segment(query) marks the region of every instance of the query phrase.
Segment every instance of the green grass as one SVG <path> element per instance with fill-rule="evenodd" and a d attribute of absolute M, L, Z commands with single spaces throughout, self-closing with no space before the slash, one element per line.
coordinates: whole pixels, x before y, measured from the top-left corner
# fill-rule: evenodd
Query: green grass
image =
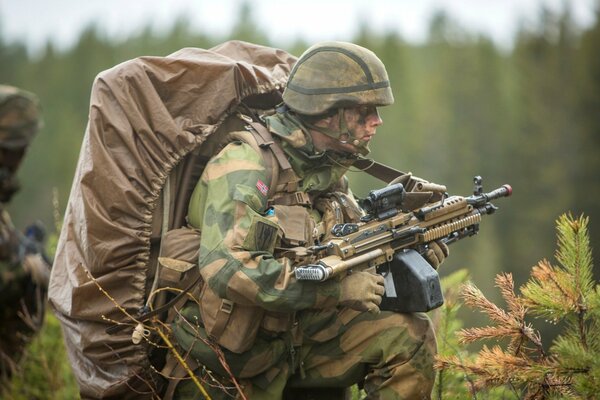
<path fill-rule="evenodd" d="M 0 388 L 0 398 L 4 400 L 67 400 L 79 398 L 79 390 L 71 370 L 70 365 L 63 342 L 61 329 L 58 321 L 52 313 L 47 311 L 43 328 L 30 344 L 23 356 L 20 370 L 7 385 Z"/>

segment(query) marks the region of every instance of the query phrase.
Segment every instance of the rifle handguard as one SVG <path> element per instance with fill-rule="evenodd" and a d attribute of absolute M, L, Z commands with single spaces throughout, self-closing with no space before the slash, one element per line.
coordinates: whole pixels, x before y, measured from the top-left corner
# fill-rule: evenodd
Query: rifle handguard
<path fill-rule="evenodd" d="M 324 281 L 328 279 L 330 275 L 330 269 L 320 264 L 310 264 L 305 266 L 297 267 L 294 271 L 296 279 L 300 281 Z"/>

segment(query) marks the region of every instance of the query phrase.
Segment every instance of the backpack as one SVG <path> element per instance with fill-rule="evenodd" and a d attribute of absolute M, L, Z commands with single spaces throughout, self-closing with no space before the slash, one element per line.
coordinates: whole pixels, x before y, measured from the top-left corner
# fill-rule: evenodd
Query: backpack
<path fill-rule="evenodd" d="M 161 241 L 166 240 L 165 234 L 184 226 L 189 197 L 214 147 L 222 139 L 215 139 L 238 110 L 264 110 L 274 108 L 281 100 L 281 92 L 296 59 L 285 51 L 238 41 L 230 41 L 208 50 L 187 47 L 166 57 L 142 57 L 125 62 L 99 74 L 93 83 L 88 125 L 85 134 L 60 236 L 49 286 L 49 303 L 62 325 L 66 347 L 82 398 L 157 398 L 162 381 L 154 369 L 159 367 L 164 354 L 140 338 L 136 328 L 135 317 L 148 312 L 145 306 L 156 281 L 154 277 L 157 265 L 167 266 L 160 278 L 188 288 L 198 282 L 197 273 L 187 262 L 177 263 L 176 251 L 193 252 L 193 245 L 177 249 L 168 257 L 160 257 Z"/>

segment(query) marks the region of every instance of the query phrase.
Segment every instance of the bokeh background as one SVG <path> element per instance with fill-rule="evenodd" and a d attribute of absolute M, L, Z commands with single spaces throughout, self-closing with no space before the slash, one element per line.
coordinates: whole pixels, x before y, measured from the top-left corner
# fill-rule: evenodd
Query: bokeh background
<path fill-rule="evenodd" d="M 447 186 L 451 194 L 471 194 L 473 176 L 482 175 L 488 191 L 507 182 L 514 188 L 513 198 L 498 200 L 499 212 L 483 222 L 480 235 L 455 244 L 441 274 L 468 267 L 476 284 L 493 299 L 498 297 L 492 281 L 498 271 L 513 272 L 517 286 L 525 282 L 531 267 L 543 258 L 553 259 L 556 217 L 567 212 L 589 215 L 592 247 L 600 248 L 600 1 L 590 0 L 386 1 L 241 1 L 152 1 L 0 0 L 0 83 L 15 85 L 36 93 L 43 104 L 44 128 L 31 148 L 20 172 L 23 188 L 9 207 L 17 227 L 41 218 L 51 232 L 61 222 L 87 121 L 90 88 L 96 74 L 134 56 L 164 56 L 184 47 L 209 48 L 231 38 L 282 48 L 296 55 L 319 40 L 348 40 L 372 49 L 386 63 L 397 103 L 381 111 L 384 122 L 372 147 L 372 156 L 381 162 Z M 383 184 L 358 173 L 350 173 L 354 191 L 361 197 Z"/>

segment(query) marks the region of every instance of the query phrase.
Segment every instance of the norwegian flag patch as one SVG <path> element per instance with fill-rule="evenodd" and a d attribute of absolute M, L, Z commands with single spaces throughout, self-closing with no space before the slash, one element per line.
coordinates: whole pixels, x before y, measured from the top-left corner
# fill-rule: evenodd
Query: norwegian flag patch
<path fill-rule="evenodd" d="M 256 184 L 257 189 L 265 196 L 268 194 L 269 188 L 266 184 L 259 179 Z"/>

